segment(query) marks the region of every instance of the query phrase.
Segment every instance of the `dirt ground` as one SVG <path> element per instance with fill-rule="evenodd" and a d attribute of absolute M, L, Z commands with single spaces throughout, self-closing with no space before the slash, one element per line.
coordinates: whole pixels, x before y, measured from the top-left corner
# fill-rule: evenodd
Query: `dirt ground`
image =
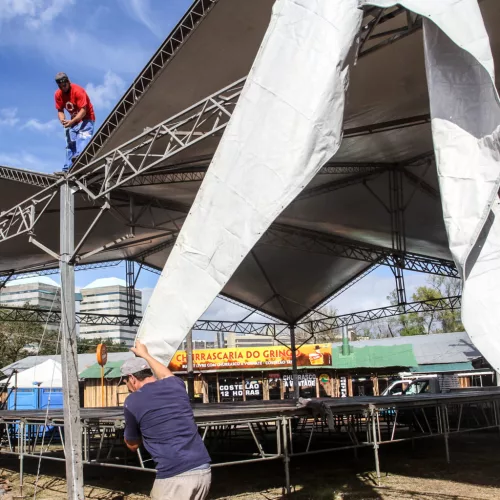
<path fill-rule="evenodd" d="M 312 499 L 317 500 L 369 499 L 396 500 L 416 499 L 435 500 L 487 500 L 500 498 L 500 434 L 492 433 L 476 433 L 453 437 L 450 446 L 452 463 L 448 465 L 445 460 L 444 445 L 442 438 L 416 441 L 414 449 L 410 443 L 391 444 L 382 448 L 380 454 L 382 476 L 380 486 L 376 484 L 372 451 L 367 449 L 359 453 L 359 458 L 355 460 L 352 452 L 338 452 L 293 459 L 291 463 L 291 475 L 294 488 L 291 498 L 298 500 Z M 265 463 L 218 468 L 213 471 L 213 485 L 210 498 L 220 500 L 272 500 L 282 498 L 282 487 L 284 480 L 283 463 L 277 461 Z M 147 498 L 153 481 L 153 475 L 148 473 L 90 467 L 85 468 L 86 498 L 97 500 L 138 500 Z M 36 498 L 40 500 L 55 500 L 66 498 L 62 464 L 44 462 L 37 486 Z M 18 459 L 1 457 L 0 462 L 0 500 L 10 500 L 19 494 Z M 37 461 L 26 461 L 24 498 L 33 498 L 36 479 Z M 2 479 L 9 481 L 11 490 L 2 494 Z"/>

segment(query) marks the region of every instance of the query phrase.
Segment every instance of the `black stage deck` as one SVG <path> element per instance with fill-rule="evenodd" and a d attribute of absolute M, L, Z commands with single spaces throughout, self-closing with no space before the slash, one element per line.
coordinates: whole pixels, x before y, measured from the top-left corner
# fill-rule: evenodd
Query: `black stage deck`
<path fill-rule="evenodd" d="M 196 423 L 201 424 L 214 421 L 226 421 L 269 418 L 276 418 L 282 416 L 306 416 L 321 405 L 330 409 L 335 413 L 350 413 L 368 410 L 372 408 L 402 408 L 434 406 L 441 404 L 464 404 L 496 400 L 500 400 L 500 387 L 486 390 L 480 388 L 451 392 L 443 394 L 425 394 L 406 396 L 372 396 L 341 398 L 316 398 L 309 400 L 260 401 L 199 404 L 193 406 Z M 9 410 L 0 411 L 0 420 L 25 419 L 31 421 L 45 420 L 46 416 L 50 421 L 58 421 L 63 420 L 63 410 L 59 409 L 49 410 Z M 88 420 L 114 421 L 123 419 L 123 407 L 109 407 L 107 408 L 81 408 L 81 420 Z"/>

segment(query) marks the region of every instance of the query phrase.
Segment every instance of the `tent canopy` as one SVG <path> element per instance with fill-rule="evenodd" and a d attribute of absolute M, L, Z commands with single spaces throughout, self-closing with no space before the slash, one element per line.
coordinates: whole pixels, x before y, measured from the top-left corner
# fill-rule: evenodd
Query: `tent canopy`
<path fill-rule="evenodd" d="M 58 388 L 62 387 L 62 376 L 60 363 L 50 359 L 48 359 L 42 363 L 34 366 L 22 372 L 17 375 L 17 381 L 15 377 L 12 377 L 8 387 L 15 387 L 17 382 L 17 388 Z"/>

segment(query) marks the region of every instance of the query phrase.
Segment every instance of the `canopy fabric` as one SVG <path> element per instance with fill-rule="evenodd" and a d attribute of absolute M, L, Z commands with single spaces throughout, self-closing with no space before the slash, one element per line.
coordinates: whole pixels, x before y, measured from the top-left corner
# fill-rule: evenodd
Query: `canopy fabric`
<path fill-rule="evenodd" d="M 352 44 L 360 26 L 362 15 L 355 0 L 320 1 L 312 3 L 306 0 L 278 0 L 274 6 L 272 19 L 231 120 L 170 256 L 148 304 L 138 335 L 156 357 L 168 362 L 196 320 L 202 315 L 273 221 L 312 179 L 319 170 L 337 151 L 341 141 L 343 116 Z"/>
<path fill-rule="evenodd" d="M 248 254 L 262 271 L 262 265 L 251 250 L 261 235 L 314 176 L 325 162 L 338 148 L 344 111 L 344 93 L 349 65 L 349 56 L 360 21 L 358 2 L 346 0 L 307 2 L 282 0 L 275 3 L 271 22 L 236 109 L 151 299 L 138 335 L 159 358 L 168 361 L 195 321 L 223 288 Z M 381 0 L 360 2 L 385 8 L 398 3 L 433 21 L 425 20 L 425 55 L 432 116 L 432 131 L 446 226 L 451 252 L 465 280 L 464 299 L 464 319 L 469 333 L 493 366 L 500 370 L 500 347 L 492 335 L 499 318 L 493 313 L 500 267 L 500 233 L 496 229 L 500 222 L 493 216 L 499 205 L 497 196 L 500 180 L 497 100 L 489 41 L 476 0 L 415 1 L 395 2 Z M 370 154 L 370 143 L 365 141 L 363 149 L 350 149 L 350 159 Z M 484 248 L 475 245 L 488 217 L 490 222 Z M 474 266 L 467 270 L 466 261 L 475 246 Z M 393 149 L 402 148 L 401 136 L 394 138 Z M 395 153 L 387 146 L 386 150 L 394 160 Z M 343 151 L 341 147 L 335 158 L 341 160 Z"/>

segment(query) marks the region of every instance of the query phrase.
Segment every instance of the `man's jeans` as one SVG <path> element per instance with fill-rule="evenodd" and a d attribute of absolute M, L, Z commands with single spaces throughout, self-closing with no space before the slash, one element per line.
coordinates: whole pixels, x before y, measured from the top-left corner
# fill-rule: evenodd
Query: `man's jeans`
<path fill-rule="evenodd" d="M 82 121 L 65 130 L 66 134 L 66 162 L 63 169 L 64 171 L 68 171 L 71 167 L 73 158 L 79 155 L 85 148 L 91 139 L 94 131 L 94 122 L 90 120 L 82 120 Z"/>

